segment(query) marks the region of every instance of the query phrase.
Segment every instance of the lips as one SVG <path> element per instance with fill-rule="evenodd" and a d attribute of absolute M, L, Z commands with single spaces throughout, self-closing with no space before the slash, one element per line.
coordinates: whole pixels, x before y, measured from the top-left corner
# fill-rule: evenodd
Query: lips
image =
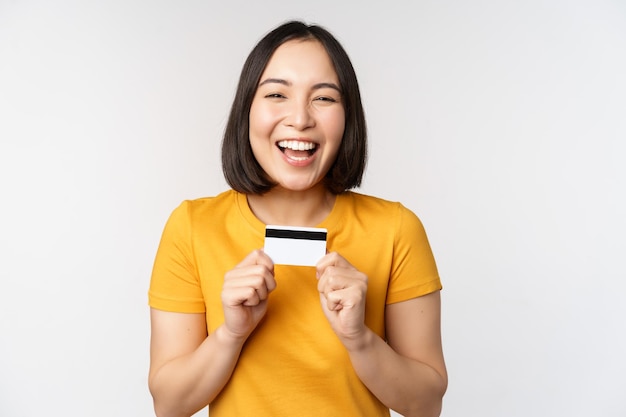
<path fill-rule="evenodd" d="M 285 156 L 294 161 L 304 161 L 311 157 L 316 152 L 320 145 L 310 141 L 298 140 L 282 140 L 277 142 L 277 146 Z"/>

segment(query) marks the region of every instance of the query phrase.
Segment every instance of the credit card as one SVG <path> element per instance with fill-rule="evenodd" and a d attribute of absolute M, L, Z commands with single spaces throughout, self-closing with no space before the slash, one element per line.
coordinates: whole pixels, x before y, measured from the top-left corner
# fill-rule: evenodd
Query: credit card
<path fill-rule="evenodd" d="M 301 266 L 315 266 L 318 261 L 326 254 L 327 229 L 322 228 L 300 227 L 271 225 L 267 225 L 265 235 L 264 252 L 273 260 L 274 264 L 292 265 Z"/>

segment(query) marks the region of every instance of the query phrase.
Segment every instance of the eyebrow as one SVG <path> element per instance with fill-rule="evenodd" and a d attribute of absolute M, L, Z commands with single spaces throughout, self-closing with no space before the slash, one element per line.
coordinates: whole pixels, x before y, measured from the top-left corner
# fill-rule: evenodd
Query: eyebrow
<path fill-rule="evenodd" d="M 274 83 L 284 85 L 288 87 L 292 87 L 292 83 L 286 80 L 277 78 L 268 78 L 259 83 L 259 87 L 266 84 Z M 340 93 L 341 93 L 341 89 L 335 83 L 329 82 L 323 82 L 321 83 L 317 83 L 312 86 L 312 90 L 315 90 L 325 88 L 329 88 L 334 89 Z"/>

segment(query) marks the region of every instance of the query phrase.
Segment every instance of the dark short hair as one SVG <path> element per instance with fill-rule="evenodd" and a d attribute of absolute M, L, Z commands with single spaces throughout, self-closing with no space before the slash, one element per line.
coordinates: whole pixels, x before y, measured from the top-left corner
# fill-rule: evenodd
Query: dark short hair
<path fill-rule="evenodd" d="M 365 168 L 367 156 L 367 138 L 366 125 L 357 78 L 351 62 L 347 54 L 335 37 L 322 27 L 297 21 L 290 21 L 279 26 L 263 37 L 253 49 L 244 64 L 222 141 L 222 168 L 227 182 L 234 190 L 247 194 L 264 194 L 276 185 L 266 174 L 254 156 L 249 139 L 249 118 L 251 106 L 262 74 L 276 49 L 287 41 L 299 39 L 319 41 L 327 52 L 338 76 L 345 113 L 345 129 L 336 159 L 324 179 L 325 186 L 335 195 L 360 185 Z"/>

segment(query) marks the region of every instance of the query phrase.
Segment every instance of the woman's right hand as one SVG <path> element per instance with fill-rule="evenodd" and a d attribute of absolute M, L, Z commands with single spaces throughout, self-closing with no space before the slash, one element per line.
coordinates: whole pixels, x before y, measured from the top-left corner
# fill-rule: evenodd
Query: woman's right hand
<path fill-rule="evenodd" d="M 233 269 L 225 274 L 224 283 L 221 296 L 225 320 L 224 325 L 230 336 L 237 339 L 245 340 L 256 327 L 267 311 L 267 300 L 270 292 L 274 290 L 276 286 L 273 261 L 261 250 L 254 250 Z"/>

